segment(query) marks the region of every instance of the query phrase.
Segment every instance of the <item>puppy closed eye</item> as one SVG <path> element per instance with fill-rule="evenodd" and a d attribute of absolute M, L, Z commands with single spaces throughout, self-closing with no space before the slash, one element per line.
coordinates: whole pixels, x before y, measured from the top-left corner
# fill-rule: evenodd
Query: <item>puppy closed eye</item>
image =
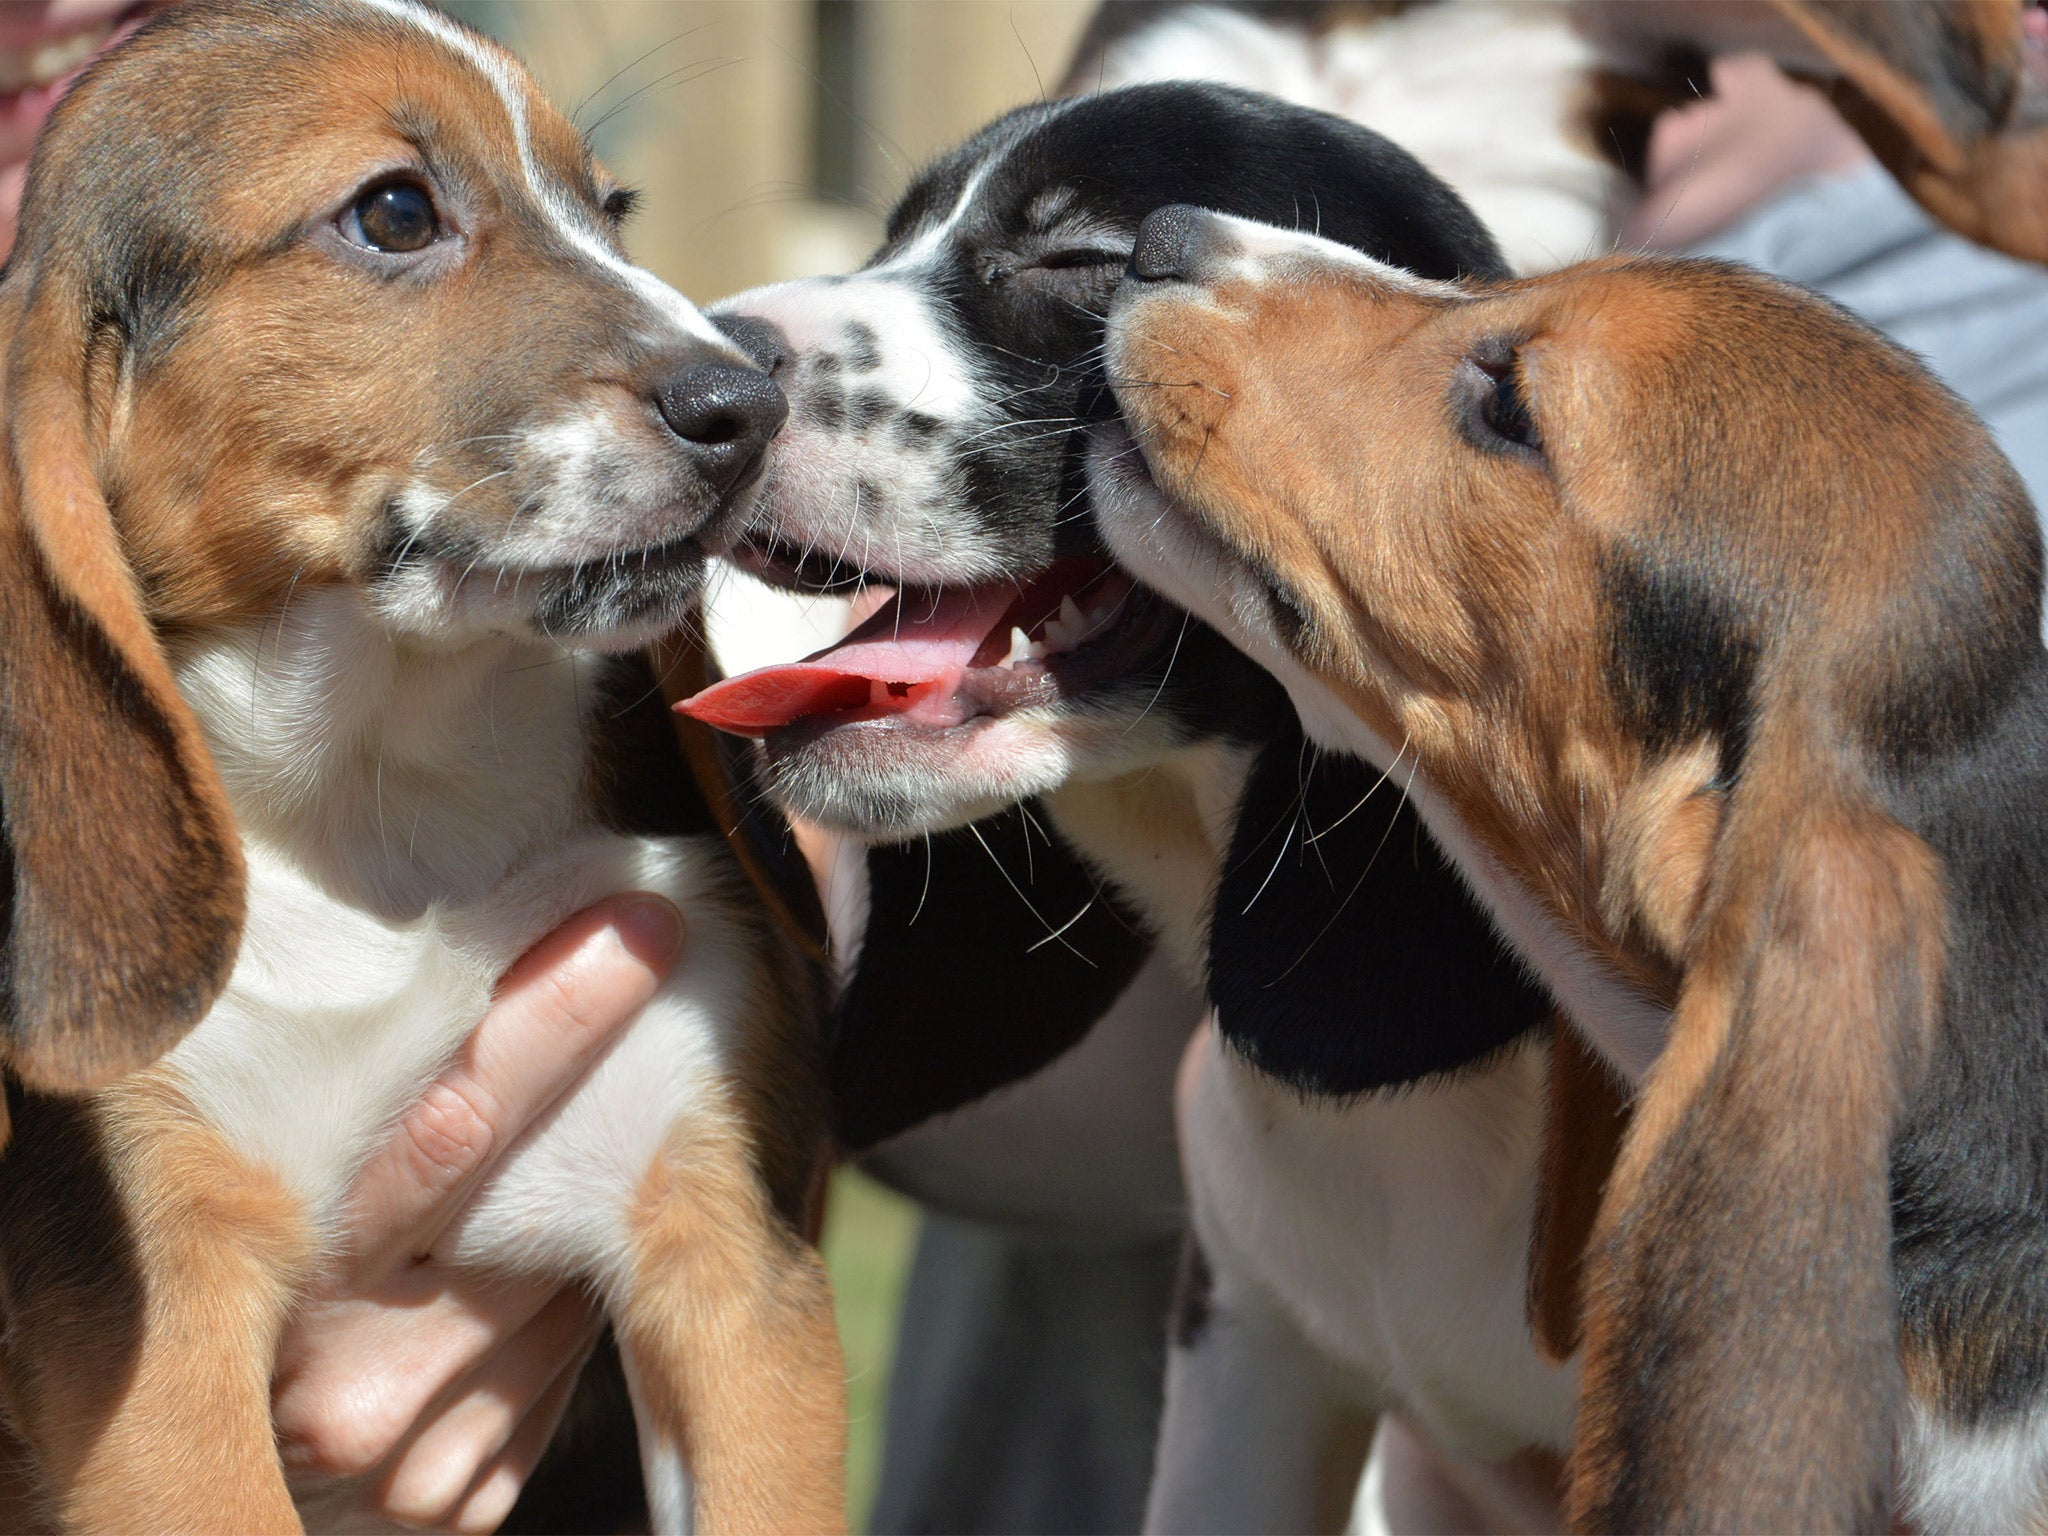
<path fill-rule="evenodd" d="M 1474 349 L 1459 366 L 1456 390 L 1460 403 L 1459 419 L 1466 436 L 1478 447 L 1491 451 L 1540 456 L 1543 446 L 1539 425 L 1533 413 L 1519 349 L 1501 338 L 1489 338 Z"/>
<path fill-rule="evenodd" d="M 1029 288 L 1050 288 L 1062 291 L 1089 291 L 1108 288 L 1119 278 L 1130 257 L 1127 249 L 1076 246 L 1055 249 L 990 266 L 986 275 L 991 286 L 999 287 L 1018 282 Z"/>
<path fill-rule="evenodd" d="M 1129 259 L 1129 251 L 1096 248 L 1077 248 L 1050 252 L 1038 258 L 1033 265 L 1045 270 L 1055 271 L 1110 266 L 1120 269 Z"/>
<path fill-rule="evenodd" d="M 362 249 L 386 255 L 406 255 L 422 251 L 444 236 L 444 229 L 431 192 L 423 182 L 411 177 L 395 177 L 376 182 L 362 190 L 344 212 L 339 222 L 343 235 Z"/>

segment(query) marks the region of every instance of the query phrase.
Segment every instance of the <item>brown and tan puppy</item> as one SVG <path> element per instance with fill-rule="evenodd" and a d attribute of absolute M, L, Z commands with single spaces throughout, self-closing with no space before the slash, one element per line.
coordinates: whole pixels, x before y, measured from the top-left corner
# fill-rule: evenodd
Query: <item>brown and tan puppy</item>
<path fill-rule="evenodd" d="M 683 298 L 623 257 L 618 230 L 630 201 L 507 53 L 413 0 L 201 4 L 172 10 L 89 70 L 57 109 L 31 168 L 15 253 L 0 283 L 0 374 L 7 452 L 0 488 L 0 880 L 11 1145 L 0 1165 L 0 1397 L 56 1515 L 72 1529 L 256 1532 L 298 1524 L 269 1423 L 273 1349 L 296 1296 L 334 1255 L 333 1219 L 352 1175 L 476 1025 L 505 966 L 571 911 L 605 894 L 648 888 L 682 907 L 690 951 L 638 1019 L 515 1145 L 431 1253 L 458 1266 L 586 1284 L 605 1301 L 627 1367 L 657 1529 L 827 1529 L 841 1520 L 841 1381 L 828 1290 L 801 1225 L 826 1136 L 814 979 L 758 912 L 711 803 L 689 782 L 641 650 L 681 622 L 786 410 L 778 390 Z"/>
<path fill-rule="evenodd" d="M 1321 241 L 1182 208 L 1152 215 L 1112 309 L 1108 362 L 1126 424 L 1101 428 L 1090 465 L 1100 520 L 1120 560 L 1223 628 L 1285 682 L 1312 735 L 1393 769 L 1511 940 L 1639 1096 L 1592 1249 L 1572 1518 L 1592 1529 L 1884 1529 L 1894 1500 L 1924 1530 L 2016 1529 L 2048 1520 L 2048 865 L 2048 670 L 2039 638 L 2040 539 L 2026 494 L 1979 424 L 1907 354 L 1822 300 L 1725 265 L 1618 259 L 1494 288 L 1424 282 Z"/>

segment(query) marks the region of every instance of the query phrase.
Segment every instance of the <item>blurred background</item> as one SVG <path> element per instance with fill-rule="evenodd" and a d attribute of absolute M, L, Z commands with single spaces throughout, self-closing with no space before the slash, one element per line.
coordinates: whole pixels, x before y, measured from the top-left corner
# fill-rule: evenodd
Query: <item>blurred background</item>
<path fill-rule="evenodd" d="M 591 136 L 604 163 L 645 197 L 626 235 L 633 256 L 700 304 L 761 283 L 856 268 L 879 241 L 886 211 L 917 167 L 1008 107 L 1036 100 L 1060 74 L 1094 0 L 473 0 L 448 7 L 519 51 L 548 93 Z M 849 1378 L 849 1514 L 854 1530 L 865 1530 L 879 1471 L 884 1407 L 900 1303 L 919 1221 L 911 1202 L 848 1170 L 835 1181 L 823 1248 L 833 1277 Z"/>
<path fill-rule="evenodd" d="M 875 245 L 886 209 L 916 166 L 1007 107 L 1036 99 L 1060 72 L 1093 0 L 483 0 L 452 8 L 518 49 L 555 102 L 572 109 L 609 167 L 647 195 L 628 237 L 634 256 L 700 303 L 768 281 L 850 268 Z"/>

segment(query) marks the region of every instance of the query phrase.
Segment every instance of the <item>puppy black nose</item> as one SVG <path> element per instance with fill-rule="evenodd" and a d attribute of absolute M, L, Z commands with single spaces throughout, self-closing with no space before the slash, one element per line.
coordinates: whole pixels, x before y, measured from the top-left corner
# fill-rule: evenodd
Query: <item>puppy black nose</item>
<path fill-rule="evenodd" d="M 771 321 L 751 314 L 711 315 L 712 324 L 728 337 L 762 370 L 772 375 L 788 357 L 790 349 L 786 334 Z"/>
<path fill-rule="evenodd" d="M 1214 215 L 1190 205 L 1169 205 L 1151 212 L 1139 226 L 1129 268 L 1130 274 L 1144 281 L 1198 281 L 1205 257 L 1216 248 L 1218 232 Z"/>
<path fill-rule="evenodd" d="M 706 362 L 697 364 L 656 388 L 655 403 L 666 424 L 685 444 L 706 481 L 719 493 L 733 490 L 758 466 L 764 449 L 784 423 L 789 409 L 784 395 L 766 373 L 728 363 Z"/>

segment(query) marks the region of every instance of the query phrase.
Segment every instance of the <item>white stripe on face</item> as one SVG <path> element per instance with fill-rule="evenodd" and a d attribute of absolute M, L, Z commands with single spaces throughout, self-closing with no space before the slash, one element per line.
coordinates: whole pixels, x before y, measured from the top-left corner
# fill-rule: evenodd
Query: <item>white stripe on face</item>
<path fill-rule="evenodd" d="M 580 208 L 549 180 L 532 151 L 525 83 L 502 55 L 479 44 L 476 39 L 418 0 L 358 0 L 367 7 L 423 31 L 482 73 L 491 83 L 509 117 L 528 189 L 560 238 L 581 255 L 617 279 L 684 334 L 709 343 L 742 365 L 747 361 L 686 297 L 652 274 L 622 259 L 587 223 Z"/>
<path fill-rule="evenodd" d="M 1006 151 L 996 151 L 989 156 L 971 174 L 952 208 L 941 222 L 927 229 L 908 245 L 867 271 L 869 275 L 894 274 L 915 270 L 939 253 L 975 202 L 985 182 L 1006 155 Z"/>
<path fill-rule="evenodd" d="M 1406 269 L 1376 259 L 1352 247 L 1308 233 L 1223 214 L 1210 214 L 1208 218 L 1227 229 L 1238 255 L 1252 263 L 1298 259 L 1317 260 L 1333 266 L 1347 268 L 1375 278 L 1393 288 L 1421 296 L 1454 299 L 1471 297 L 1464 289 L 1452 283 L 1420 277 Z M 1255 269 L 1245 275 L 1257 276 Z"/>

